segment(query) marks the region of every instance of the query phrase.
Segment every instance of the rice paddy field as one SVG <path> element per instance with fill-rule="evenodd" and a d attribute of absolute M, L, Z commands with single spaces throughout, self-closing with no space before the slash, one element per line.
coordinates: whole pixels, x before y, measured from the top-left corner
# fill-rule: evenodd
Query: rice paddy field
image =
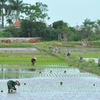
<path fill-rule="evenodd" d="M 0 55 L 0 67 L 3 68 L 17 68 L 15 67 L 20 68 L 31 68 L 36 67 L 34 68 L 39 68 L 43 67 L 41 68 L 48 67 L 67 67 L 67 66 L 66 62 L 61 59 L 58 58 L 54 56 L 48 54 L 48 53 L 40 51 L 36 50 L 38 51 L 33 50 L 31 51 L 28 47 L 28 51 L 23 51 L 17 50 L 19 51 L 13 51 L 13 47 L 11 51 L 7 51 L 7 50 L 1 52 Z M 34 56 L 35 58 L 36 56 L 37 60 L 34 67 L 33 65 L 32 67 L 31 60 Z M 20 49 L 22 50 L 21 47 Z"/>
<path fill-rule="evenodd" d="M 77 67 L 79 63 L 75 60 L 75 67 L 73 66 L 69 66 L 70 64 L 68 63 L 74 63 L 70 60 L 69 62 L 65 60 L 66 56 L 66 50 L 71 50 L 72 52 L 72 58 L 78 58 L 81 53 L 87 58 L 96 57 L 100 57 L 99 54 L 100 56 L 99 48 L 87 48 L 81 49 L 69 47 L 61 47 L 60 52 L 55 55 L 51 55 L 52 50 L 48 47 L 50 46 L 55 47 L 55 45 L 47 44 L 46 46 L 42 45 L 38 47 L 35 45 L 29 47 L 19 48 L 0 48 L 0 97 L 1 95 L 0 100 L 79 100 L 85 100 L 83 99 L 90 100 L 100 100 L 100 77 L 96 74 L 91 73 L 87 72 L 84 70 L 79 70 L 79 67 Z M 16 86 L 17 90 L 16 93 L 8 94 L 7 91 L 7 86 L 6 84 L 9 79 L 15 80 L 19 80 L 21 84 L 20 88 Z M 87 68 L 92 66 L 90 65 L 96 66 L 96 64 L 91 62 L 86 63 L 86 61 L 84 65 L 84 63 L 81 65 L 88 66 L 84 68 Z M 31 63 L 31 58 L 36 56 L 37 60 L 34 66 Z"/>

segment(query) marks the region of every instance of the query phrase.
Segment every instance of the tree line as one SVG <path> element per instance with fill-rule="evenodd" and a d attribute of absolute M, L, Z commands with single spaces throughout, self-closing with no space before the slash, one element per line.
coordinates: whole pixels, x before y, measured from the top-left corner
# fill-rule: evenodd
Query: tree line
<path fill-rule="evenodd" d="M 50 19 L 50 18 L 47 13 L 48 9 L 48 7 L 47 5 L 40 2 L 36 2 L 34 5 L 30 4 L 23 3 L 23 1 L 21 0 L 0 0 L 0 15 L 2 23 L 2 28 L 4 28 L 4 19 L 5 17 L 9 25 L 6 27 L 4 31 L 0 32 L 0 37 L 42 37 L 42 39 L 47 41 L 54 40 L 58 40 L 58 36 L 60 36 L 62 38 L 68 38 L 64 40 L 71 41 L 79 41 L 83 39 L 91 40 L 99 40 L 100 38 L 100 21 L 99 19 L 95 21 L 91 21 L 91 20 L 86 18 L 83 23 L 82 25 L 74 27 L 69 26 L 68 23 L 63 21 L 64 20 L 59 20 L 55 22 L 54 21 L 51 25 L 47 25 L 44 20 L 46 19 Z M 19 29 L 13 26 L 12 26 L 15 21 L 18 21 L 18 19 L 21 23 L 21 27 Z"/>
<path fill-rule="evenodd" d="M 47 12 L 49 10 L 47 9 L 48 7 L 47 5 L 40 2 L 37 2 L 34 4 L 23 3 L 23 0 L 0 0 L 0 15 L 2 23 L 2 28 L 4 28 L 4 22 L 5 18 L 9 25 L 10 25 L 14 22 L 20 20 L 25 19 L 33 21 L 37 21 L 44 20 L 45 18 L 49 19 Z"/>

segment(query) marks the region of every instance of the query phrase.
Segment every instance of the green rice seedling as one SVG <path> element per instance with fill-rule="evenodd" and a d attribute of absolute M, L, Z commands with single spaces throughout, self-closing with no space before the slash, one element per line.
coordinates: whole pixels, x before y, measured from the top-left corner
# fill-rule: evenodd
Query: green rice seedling
<path fill-rule="evenodd" d="M 14 52 L 12 51 L 8 52 L 8 51 L 0 53 L 0 61 L 1 67 L 6 68 L 4 67 L 11 68 L 34 68 L 32 67 L 37 68 L 49 68 L 66 67 L 64 68 L 70 67 L 74 67 L 88 71 L 98 74 L 100 73 L 99 71 L 99 67 L 98 66 L 94 61 L 90 61 L 88 62 L 84 61 L 81 63 L 78 62 L 79 56 L 80 55 L 79 52 L 81 52 L 82 51 L 82 53 L 83 57 L 86 58 L 98 58 L 100 57 L 100 53 L 91 53 L 87 53 L 88 50 L 93 51 L 99 51 L 100 47 L 99 49 L 97 48 L 90 48 L 92 49 L 85 47 L 84 48 L 84 52 L 82 50 L 83 50 L 83 47 L 82 49 L 79 47 L 75 47 L 75 45 L 80 45 L 80 42 L 74 43 L 76 42 L 67 42 L 69 43 L 61 42 L 63 43 L 59 42 L 53 41 L 51 42 L 42 42 L 34 44 L 27 44 L 23 43 L 19 44 L 15 43 L 7 44 L 0 44 L 1 47 L 18 47 L 16 48 L 21 47 L 25 48 L 28 47 L 36 47 L 39 51 L 34 53 L 32 52 Z M 72 60 L 66 61 L 65 62 L 66 53 L 62 50 L 54 56 L 51 55 L 52 49 L 47 48 L 50 46 L 52 46 L 52 48 L 56 46 L 65 47 L 69 48 L 67 49 L 72 49 L 72 50 L 74 49 L 75 54 L 72 54 L 71 59 Z M 34 55 L 37 59 L 37 61 L 35 65 L 36 66 L 32 66 L 30 60 Z M 73 46 L 74 44 L 74 48 L 73 48 L 69 46 Z M 78 53 L 76 53 L 77 49 L 79 51 Z M 68 46 L 70 47 L 67 47 Z"/>
<path fill-rule="evenodd" d="M 60 82 L 60 85 L 63 85 L 63 82 Z"/>

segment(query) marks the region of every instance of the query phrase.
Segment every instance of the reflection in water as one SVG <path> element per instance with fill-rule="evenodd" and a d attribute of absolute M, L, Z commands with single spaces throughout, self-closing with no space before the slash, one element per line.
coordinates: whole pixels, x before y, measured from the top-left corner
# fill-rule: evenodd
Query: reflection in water
<path fill-rule="evenodd" d="M 25 68 L 21 69 L 11 68 L 1 68 L 0 71 L 0 79 L 4 79 L 19 78 L 27 78 L 42 77 L 67 77 L 65 76 L 69 77 L 73 77 L 74 75 L 74 77 L 87 76 L 92 76 L 94 75 L 83 71 L 78 70 L 80 69 L 70 68 L 44 68 L 46 69 L 42 68 L 35 68 L 37 69 L 31 68 L 29 69 Z"/>
<path fill-rule="evenodd" d="M 77 69 L 73 68 L 50 68 L 42 69 L 37 68 L 39 69 L 0 69 L 0 75 L 3 75 L 1 74 L 3 71 L 4 78 L 8 78 L 12 76 L 11 75 L 13 73 L 12 77 L 14 78 L 14 76 L 16 72 L 19 79 L 20 77 L 19 81 L 21 82 L 21 86 L 18 89 L 16 94 L 14 94 L 14 100 L 23 100 L 24 97 L 24 100 L 33 100 L 33 98 L 36 100 L 56 100 L 79 100 L 100 100 L 100 78 L 97 78 L 99 77 L 93 75 L 93 74 L 81 72 Z M 8 99 L 6 100 L 11 100 L 12 96 L 7 94 L 7 88 L 5 88 L 6 82 L 6 80 L 2 80 L 0 83 L 0 89 L 3 90 L 3 93 L 0 93 L 0 97 L 2 98 L 2 100 Z M 5 74 L 7 73 L 9 73 L 6 75 Z M 9 75 L 10 75 L 9 77 L 7 75 Z M 26 78 L 28 79 L 25 79 Z"/>
<path fill-rule="evenodd" d="M 29 68 L 31 69 L 25 68 L 24 69 L 20 69 L 20 71 L 36 71 L 36 69 L 34 68 Z"/>
<path fill-rule="evenodd" d="M 98 58 L 83 58 L 84 60 L 89 61 L 95 61 L 93 62 L 98 63 Z"/>
<path fill-rule="evenodd" d="M 24 73 L 25 72 L 26 73 L 36 71 L 36 69 L 25 69 L 11 68 L 1 68 L 0 71 L 0 79 L 7 79 L 16 78 L 20 78 L 20 74 Z"/>

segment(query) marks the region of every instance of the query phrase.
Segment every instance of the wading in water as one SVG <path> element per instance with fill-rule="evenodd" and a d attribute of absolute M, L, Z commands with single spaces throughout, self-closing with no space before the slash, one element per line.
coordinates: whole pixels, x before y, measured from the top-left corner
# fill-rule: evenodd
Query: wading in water
<path fill-rule="evenodd" d="M 67 55 L 67 59 L 70 59 L 71 53 L 71 51 L 68 51 Z"/>
<path fill-rule="evenodd" d="M 83 58 L 84 57 L 80 56 L 79 61 L 80 62 L 82 62 Z"/>
<path fill-rule="evenodd" d="M 55 47 L 53 50 L 52 55 L 55 55 L 58 51 L 58 47 Z"/>
<path fill-rule="evenodd" d="M 36 61 L 36 58 L 32 58 L 31 60 L 33 67 Z"/>
<path fill-rule="evenodd" d="M 15 86 L 18 85 L 16 86 L 20 86 L 20 82 L 18 81 L 9 80 L 7 83 L 8 91 L 8 93 L 13 93 L 13 91 L 14 89 L 16 93 L 16 89 L 17 90 Z"/>
<path fill-rule="evenodd" d="M 100 68 L 100 57 L 98 60 L 98 65 Z"/>

